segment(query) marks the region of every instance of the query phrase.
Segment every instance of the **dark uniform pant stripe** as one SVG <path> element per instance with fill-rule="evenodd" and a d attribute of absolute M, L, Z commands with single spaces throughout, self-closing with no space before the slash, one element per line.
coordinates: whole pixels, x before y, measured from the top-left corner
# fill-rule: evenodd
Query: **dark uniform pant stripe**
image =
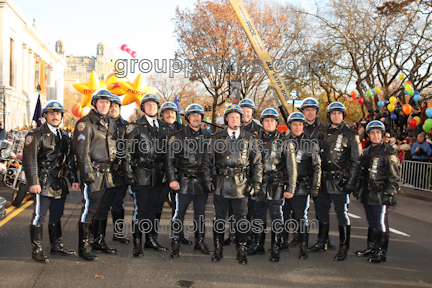
<path fill-rule="evenodd" d="M 388 208 L 386 205 L 380 206 L 382 205 L 364 205 L 365 212 L 369 227 L 370 228 L 378 229 L 384 232 L 389 232 L 388 217 Z"/>

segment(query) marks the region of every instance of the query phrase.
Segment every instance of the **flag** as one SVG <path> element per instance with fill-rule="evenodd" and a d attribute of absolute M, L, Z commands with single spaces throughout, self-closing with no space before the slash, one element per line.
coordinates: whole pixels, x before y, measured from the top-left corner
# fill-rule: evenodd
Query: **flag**
<path fill-rule="evenodd" d="M 178 111 L 177 116 L 177 122 L 182 123 L 180 112 L 180 110 L 177 96 L 175 96 L 174 103 L 177 107 Z"/>
<path fill-rule="evenodd" d="M 42 110 L 40 98 L 40 95 L 38 95 L 38 98 L 34 113 L 33 120 L 34 121 L 37 123 L 37 127 L 43 126 L 42 125 L 42 121 L 41 123 L 42 117 Z"/>

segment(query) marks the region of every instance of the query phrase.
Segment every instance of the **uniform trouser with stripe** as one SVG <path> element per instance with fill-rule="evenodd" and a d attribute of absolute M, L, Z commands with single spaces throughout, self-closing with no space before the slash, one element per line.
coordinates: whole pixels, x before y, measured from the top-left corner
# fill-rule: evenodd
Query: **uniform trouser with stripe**
<path fill-rule="evenodd" d="M 82 192 L 83 196 L 83 200 L 82 201 L 84 204 L 82 208 L 80 218 L 80 222 L 85 223 L 92 223 L 93 219 L 95 216 L 106 189 L 104 189 L 97 191 L 90 191 L 90 190 L 87 184 L 84 184 L 83 190 Z"/>
<path fill-rule="evenodd" d="M 226 225 L 225 219 L 227 215 L 230 204 L 233 210 L 233 216 L 236 223 L 239 223 L 240 220 L 246 221 L 247 211 L 248 198 L 225 198 L 219 195 L 214 195 L 214 204 L 215 216 L 214 220 L 219 222 L 214 224 L 214 229 L 221 233 L 225 232 L 225 223 Z M 235 227 L 234 224 L 231 229 Z M 230 220 L 228 223 L 232 223 Z"/>
<path fill-rule="evenodd" d="M 286 199 L 285 201 L 285 205 L 283 205 L 284 218 L 286 222 L 287 221 L 289 220 L 291 210 L 292 211 L 294 211 L 294 220 L 296 221 L 297 227 L 300 227 L 304 225 L 308 226 L 308 213 L 310 205 L 309 206 L 310 200 L 310 195 L 294 195 L 294 197 L 290 199 Z"/>
<path fill-rule="evenodd" d="M 133 220 L 141 220 L 145 219 L 150 220 L 155 220 L 155 214 L 157 210 L 157 206 L 160 195 L 162 192 L 162 187 L 153 187 L 150 185 L 131 185 L 132 196 L 134 197 L 134 209 Z"/>
<path fill-rule="evenodd" d="M 366 217 L 368 222 L 369 228 L 373 228 L 378 229 L 383 232 L 389 232 L 388 217 L 388 208 L 386 205 L 380 206 L 382 205 L 364 205 L 364 208 L 366 213 Z"/>
<path fill-rule="evenodd" d="M 169 193 L 170 193 L 171 189 L 169 186 L 164 186 L 166 187 L 162 187 L 162 191 L 159 197 L 157 205 L 156 213 L 162 213 L 163 207 L 164 204 L 167 198 Z"/>
<path fill-rule="evenodd" d="M 31 222 L 32 225 L 39 225 L 43 224 L 44 219 L 49 209 L 49 223 L 56 223 L 60 222 L 60 220 L 63 214 L 66 197 L 62 198 L 56 199 L 52 197 L 45 196 L 38 194 L 32 194 L 34 210 Z"/>
<path fill-rule="evenodd" d="M 322 190 L 319 194 L 314 204 L 317 205 L 318 217 L 319 222 L 329 222 L 329 213 L 332 201 L 333 201 L 336 214 L 337 214 L 338 224 L 340 226 L 350 225 L 350 220 L 348 214 L 348 206 L 350 201 L 349 194 L 329 194 Z"/>
<path fill-rule="evenodd" d="M 275 200 L 261 201 L 257 201 L 253 200 L 255 209 L 256 217 L 255 215 L 255 220 L 260 220 L 266 227 L 267 221 L 267 210 L 269 210 L 271 219 L 272 221 L 272 228 L 274 227 L 273 225 L 279 225 L 283 224 L 283 214 L 282 210 L 283 200 Z"/>
<path fill-rule="evenodd" d="M 124 209 L 124 199 L 128 186 L 124 185 L 118 188 L 115 187 L 107 188 L 104 193 L 100 202 L 99 206 L 95 215 L 95 219 L 100 220 L 107 219 L 110 208 L 114 211 L 118 211 Z"/>
<path fill-rule="evenodd" d="M 176 193 L 175 200 L 176 205 L 173 217 L 173 220 L 179 220 L 183 222 L 188 207 L 191 202 L 193 202 L 194 216 L 194 220 L 198 223 L 200 216 L 203 216 L 202 219 L 205 219 L 205 208 L 208 198 L 208 194 L 199 195 L 183 194 Z"/>

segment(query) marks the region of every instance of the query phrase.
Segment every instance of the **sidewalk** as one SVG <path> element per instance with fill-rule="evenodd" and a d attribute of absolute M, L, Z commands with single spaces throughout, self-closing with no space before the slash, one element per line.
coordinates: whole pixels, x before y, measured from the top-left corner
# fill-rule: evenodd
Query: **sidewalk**
<path fill-rule="evenodd" d="M 398 196 L 403 196 L 417 199 L 425 201 L 432 202 L 432 191 L 416 190 L 418 189 L 402 186 L 398 194 Z"/>

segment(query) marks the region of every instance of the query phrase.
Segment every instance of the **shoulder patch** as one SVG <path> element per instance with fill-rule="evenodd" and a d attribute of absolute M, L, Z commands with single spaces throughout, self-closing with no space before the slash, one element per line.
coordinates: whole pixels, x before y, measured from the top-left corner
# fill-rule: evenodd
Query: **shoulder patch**
<path fill-rule="evenodd" d="M 25 138 L 25 145 L 27 146 L 31 144 L 34 138 L 33 136 L 29 135 Z"/>
<path fill-rule="evenodd" d="M 80 133 L 81 132 L 85 129 L 86 125 L 86 124 L 85 122 L 81 122 L 77 125 L 77 129 Z"/>
<path fill-rule="evenodd" d="M 396 155 L 391 155 L 390 159 L 391 159 L 392 162 L 397 163 L 398 161 L 398 159 Z"/>
<path fill-rule="evenodd" d="M 168 145 L 171 145 L 174 141 L 176 138 L 175 136 L 172 136 L 169 141 Z"/>
<path fill-rule="evenodd" d="M 126 134 L 128 134 L 136 127 L 134 125 L 130 124 L 128 126 L 127 124 L 126 130 Z"/>
<path fill-rule="evenodd" d="M 355 135 L 355 138 L 358 144 L 360 144 L 360 139 L 359 135 Z"/>

